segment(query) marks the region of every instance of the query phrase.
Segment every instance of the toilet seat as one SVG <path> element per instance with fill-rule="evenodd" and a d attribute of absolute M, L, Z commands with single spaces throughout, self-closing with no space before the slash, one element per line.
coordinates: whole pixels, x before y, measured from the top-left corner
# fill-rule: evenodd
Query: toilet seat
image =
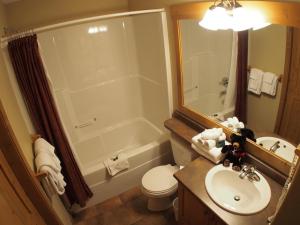
<path fill-rule="evenodd" d="M 150 170 L 143 176 L 142 181 L 142 189 L 144 193 L 149 195 L 153 197 L 157 196 L 158 197 L 167 196 L 171 195 L 176 192 L 178 184 L 177 180 L 173 177 L 173 174 L 179 169 L 178 166 L 171 166 L 169 163 L 168 165 L 160 166 L 155 167 Z"/>

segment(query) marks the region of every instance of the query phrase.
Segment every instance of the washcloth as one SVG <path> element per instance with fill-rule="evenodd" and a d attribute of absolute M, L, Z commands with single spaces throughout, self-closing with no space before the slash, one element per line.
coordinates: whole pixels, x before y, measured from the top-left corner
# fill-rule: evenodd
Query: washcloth
<path fill-rule="evenodd" d="M 277 75 L 274 74 L 270 72 L 265 72 L 263 75 L 263 80 L 262 87 L 261 91 L 264 93 L 268 94 L 272 96 L 274 96 L 276 95 L 276 91 L 277 87 L 278 79 Z"/>
<path fill-rule="evenodd" d="M 105 166 L 107 169 L 108 173 L 112 176 L 113 176 L 120 172 L 129 168 L 130 167 L 127 155 L 125 153 L 121 153 L 116 156 L 108 159 L 103 162 Z"/>
<path fill-rule="evenodd" d="M 261 93 L 261 90 L 263 78 L 263 71 L 260 70 L 255 68 L 252 68 L 250 72 L 249 80 L 248 85 L 248 91 L 249 91 L 258 95 L 262 94 Z"/>

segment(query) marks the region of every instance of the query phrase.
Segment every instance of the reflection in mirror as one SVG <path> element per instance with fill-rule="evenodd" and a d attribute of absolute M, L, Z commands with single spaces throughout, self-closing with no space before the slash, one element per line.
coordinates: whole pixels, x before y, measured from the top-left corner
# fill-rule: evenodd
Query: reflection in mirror
<path fill-rule="evenodd" d="M 287 27 L 273 24 L 265 28 L 258 30 L 249 30 L 248 35 L 248 62 L 249 70 L 247 74 L 245 89 L 245 102 L 236 102 L 236 96 L 239 88 L 241 88 L 237 83 L 237 73 L 238 37 L 237 33 L 230 30 L 209 31 L 199 26 L 197 20 L 190 20 L 179 20 L 180 32 L 182 64 L 183 89 L 184 106 L 200 114 L 204 114 L 215 119 L 224 125 L 231 126 L 231 123 L 237 123 L 229 119 L 237 115 L 235 109 L 237 105 L 244 104 L 246 115 L 242 122 L 249 128 L 255 132 L 258 144 L 264 147 L 269 151 L 279 156 L 288 161 L 292 160 L 295 146 L 291 145 L 281 137 L 275 133 L 276 119 L 277 119 L 282 87 L 281 81 L 285 63 Z M 236 131 L 243 125 L 235 125 Z"/>

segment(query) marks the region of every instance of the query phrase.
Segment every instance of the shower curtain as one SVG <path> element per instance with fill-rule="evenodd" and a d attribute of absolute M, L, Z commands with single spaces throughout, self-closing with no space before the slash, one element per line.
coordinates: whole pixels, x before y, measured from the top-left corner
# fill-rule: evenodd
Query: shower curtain
<path fill-rule="evenodd" d="M 233 32 L 232 42 L 232 46 L 231 61 L 229 74 L 228 81 L 228 85 L 226 90 L 226 94 L 223 109 L 223 111 L 228 111 L 229 109 L 233 109 L 234 112 L 234 110 L 236 99 L 236 89 L 237 73 L 236 75 L 237 69 L 237 64 L 238 44 L 238 36 L 236 32 Z"/>
<path fill-rule="evenodd" d="M 9 55 L 14 69 L 18 84 L 20 89 L 30 117 L 36 131 L 44 138 L 53 145 L 55 146 L 56 152 L 62 164 L 62 172 L 65 178 L 67 184 L 66 189 L 67 196 L 71 204 L 77 203 L 82 207 L 86 205 L 86 201 L 93 195 L 91 191 L 85 182 L 73 155 L 72 151 L 62 126 L 47 80 L 38 47 L 37 37 L 36 34 L 33 35 L 22 37 L 9 41 L 8 46 Z"/>
<path fill-rule="evenodd" d="M 248 31 L 241 31 L 243 32 L 238 32 L 238 46 L 237 67 L 237 87 L 236 85 L 237 94 L 235 108 L 235 114 L 239 119 L 241 121 L 245 123 L 247 123 L 247 78 L 248 56 Z"/>

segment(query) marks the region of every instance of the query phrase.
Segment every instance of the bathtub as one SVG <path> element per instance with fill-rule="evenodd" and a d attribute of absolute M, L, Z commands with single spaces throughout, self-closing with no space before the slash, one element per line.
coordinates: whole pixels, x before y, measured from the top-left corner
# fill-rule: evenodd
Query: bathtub
<path fill-rule="evenodd" d="M 140 184 L 142 176 L 150 169 L 156 166 L 173 162 L 172 152 L 169 140 L 169 134 L 159 129 L 150 122 L 144 118 L 137 118 L 103 130 L 95 136 L 84 140 L 85 148 L 89 151 L 96 151 L 94 144 L 96 138 L 103 139 L 103 146 L 107 153 L 96 159 L 91 163 L 80 165 L 85 179 L 94 194 L 94 196 L 87 202 L 87 207 L 94 205 L 119 194 L 131 188 Z M 108 174 L 106 169 L 103 164 L 104 160 L 119 153 L 119 152 L 126 153 L 128 156 L 130 168 L 112 177 Z M 95 153 L 90 154 L 95 155 Z"/>
<path fill-rule="evenodd" d="M 222 121 L 230 117 L 234 116 L 234 112 L 235 108 L 234 106 L 229 107 L 225 109 L 223 103 L 224 97 L 220 97 L 220 95 L 218 94 L 206 94 L 198 97 L 198 99 L 187 104 L 187 107 L 197 112 L 200 112 L 206 115 L 217 119 Z"/>

